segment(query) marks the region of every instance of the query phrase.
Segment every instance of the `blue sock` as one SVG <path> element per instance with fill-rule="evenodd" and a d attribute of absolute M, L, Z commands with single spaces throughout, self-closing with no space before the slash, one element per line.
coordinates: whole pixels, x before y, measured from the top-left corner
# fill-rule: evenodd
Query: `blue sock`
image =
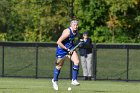
<path fill-rule="evenodd" d="M 72 78 L 74 80 L 76 80 L 78 75 L 79 66 L 78 65 L 74 65 L 73 67 Z"/>
<path fill-rule="evenodd" d="M 58 81 L 58 77 L 60 72 L 60 70 L 58 70 L 55 66 L 54 71 L 54 81 Z"/>

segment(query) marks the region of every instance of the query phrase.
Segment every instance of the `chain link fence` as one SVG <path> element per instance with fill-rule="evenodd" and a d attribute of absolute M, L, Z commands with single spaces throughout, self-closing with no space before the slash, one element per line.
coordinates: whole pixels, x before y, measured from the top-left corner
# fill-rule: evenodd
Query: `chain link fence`
<path fill-rule="evenodd" d="M 53 76 L 53 70 L 55 65 L 56 57 L 55 59 L 55 54 L 56 44 L 54 43 L 27 43 L 7 42 L 0 42 L 0 69 L 1 67 L 0 76 L 3 77 L 22 77 L 43 78 L 52 78 Z M 139 63 L 140 57 L 139 58 L 140 53 L 140 46 L 139 44 L 135 45 L 131 44 L 93 44 L 93 76 L 94 80 L 127 80 L 125 81 L 134 80 L 140 80 L 140 61 Z M 71 78 L 71 67 L 70 60 L 66 60 L 63 67 L 61 71 L 60 78 Z M 80 65 L 79 76 L 80 77 L 82 77 L 82 69 Z"/>

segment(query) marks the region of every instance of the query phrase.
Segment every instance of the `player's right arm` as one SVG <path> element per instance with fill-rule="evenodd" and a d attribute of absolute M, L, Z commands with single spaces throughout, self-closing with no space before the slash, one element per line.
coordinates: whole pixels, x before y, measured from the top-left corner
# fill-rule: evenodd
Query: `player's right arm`
<path fill-rule="evenodd" d="M 67 30 L 69 29 L 65 29 L 60 37 L 57 41 L 57 44 L 62 48 L 66 50 L 68 49 L 63 45 L 62 41 L 63 42 L 68 36 L 69 38 L 70 32 Z"/>

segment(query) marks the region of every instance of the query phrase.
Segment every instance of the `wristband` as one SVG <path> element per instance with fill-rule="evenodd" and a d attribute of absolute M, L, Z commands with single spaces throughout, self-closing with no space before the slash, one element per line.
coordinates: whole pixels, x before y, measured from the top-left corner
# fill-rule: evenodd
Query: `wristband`
<path fill-rule="evenodd" d="M 67 48 L 66 50 L 69 52 L 70 52 L 70 49 Z"/>

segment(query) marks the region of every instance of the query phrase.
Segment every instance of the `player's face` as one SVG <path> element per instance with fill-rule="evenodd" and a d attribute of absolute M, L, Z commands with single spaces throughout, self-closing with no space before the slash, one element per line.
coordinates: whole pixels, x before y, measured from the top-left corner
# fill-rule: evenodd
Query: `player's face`
<path fill-rule="evenodd" d="M 71 26 L 74 32 L 75 31 L 78 29 L 78 24 L 76 23 L 72 23 Z"/>

